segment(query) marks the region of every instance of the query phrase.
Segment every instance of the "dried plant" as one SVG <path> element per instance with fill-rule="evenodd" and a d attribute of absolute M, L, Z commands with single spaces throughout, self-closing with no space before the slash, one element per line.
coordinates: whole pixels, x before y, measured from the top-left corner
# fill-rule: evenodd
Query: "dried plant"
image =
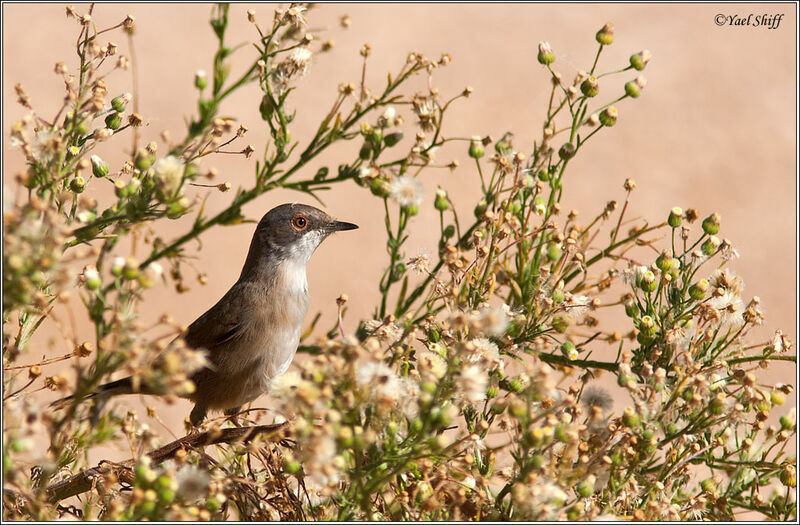
<path fill-rule="evenodd" d="M 203 520 L 217 519 L 524 520 L 731 520 L 746 515 L 779 520 L 796 519 L 796 459 L 784 451 L 796 434 L 795 410 L 780 409 L 794 385 L 763 383 L 773 360 L 796 362 L 789 339 L 778 330 L 770 342 L 749 341 L 750 331 L 764 322 L 757 297 L 744 298 L 742 280 L 725 265 L 738 252 L 721 234 L 720 214 L 674 208 L 652 222 L 625 218 L 636 184 L 630 177 L 621 184 L 621 203 L 607 202 L 587 224 L 561 209 L 562 194 L 580 173 L 567 173 L 571 161 L 595 135 L 609 133 L 623 108 L 643 94 L 649 51 L 632 54 L 629 64 L 601 73 L 602 51 L 615 40 L 611 23 L 597 31 L 597 54 L 590 68 L 569 81 L 555 70 L 556 53 L 543 41 L 536 57 L 552 78 L 541 138 L 519 151 L 510 132 L 498 140 L 443 131 L 444 114 L 473 90 L 443 95 L 435 86 L 436 72 L 452 60 L 447 53 L 436 60 L 412 52 L 380 89 L 343 82 L 312 138 L 291 136 L 293 88 L 330 43 L 317 45 L 304 32 L 308 8 L 292 4 L 264 22 L 250 11 L 256 56 L 240 76 L 232 75 L 227 37 L 229 6 L 213 7 L 210 25 L 218 40 L 212 74 L 196 73 L 197 109 L 182 140 L 140 145 L 135 97 L 112 88 L 113 73 L 132 64 L 106 36 L 135 34 L 134 16 L 104 30 L 71 5 L 66 15 L 78 23 L 77 68 L 58 63 L 55 69 L 66 85 L 62 106 L 50 121 L 38 113 L 22 85 L 15 92 L 30 114 L 12 126 L 11 139 L 29 165 L 16 179 L 28 196 L 4 207 L 3 296 L 3 437 L 4 519 Z M 373 318 L 360 321 L 355 334 L 343 331 L 348 296 L 338 298 L 338 322 L 329 332 L 299 348 L 310 356 L 271 385 L 287 422 L 224 429 L 225 419 L 210 420 L 201 431 L 159 448 L 157 434 L 133 412 L 121 414 L 86 397 L 116 371 L 124 371 L 173 398 L 194 388 L 188 377 L 204 363 L 203 354 L 174 339 L 182 328 L 167 315 L 154 326 L 143 326 L 136 313 L 146 304 L 142 291 L 163 280 L 183 291 L 188 258 L 183 246 L 213 227 L 243 222 L 242 205 L 267 192 L 286 188 L 311 195 L 351 182 L 364 188 L 363 197 L 384 201 L 387 265 L 376 281 L 381 295 Z M 64 327 L 63 313 L 87 318 L 95 330 L 95 342 L 73 341 L 74 352 L 26 365 L 31 335 L 46 321 Z M 261 87 L 260 114 L 271 134 L 262 150 L 242 144 L 248 128 L 219 114 L 228 96 L 251 82 Z M 482 194 L 472 217 L 458 216 L 445 187 L 426 198 L 420 179 L 437 168 L 469 173 Z M 251 186 L 233 191 L 230 184 L 211 181 L 216 171 L 205 163 L 225 152 L 258 157 Z M 437 209 L 439 238 L 433 254 L 408 255 L 403 249 L 422 205 Z M 362 147 L 351 162 L 307 176 L 309 162 L 334 143 L 358 140 Z M 88 451 L 104 443 L 128 444 L 129 462 L 89 464 Z M 133 147 L 129 160 L 112 167 L 93 152 L 103 140 Z M 614 411 L 609 393 L 594 383 L 601 372 L 614 374 L 629 402 Z M 189 231 L 169 241 L 160 237 L 158 224 L 195 212 Z M 74 396 L 59 410 L 46 409 L 32 394 L 46 388 Z M 133 237 L 150 251 L 143 261 L 122 255 L 119 241 Z M 466 148 L 475 165 L 436 161 L 453 148 Z M 72 359 L 75 377 L 45 373 L 49 364 Z M 230 199 L 223 212 L 204 215 L 204 199 Z M 600 320 L 600 309 L 625 310 L 626 323 Z M 415 75 L 427 78 L 427 91 L 410 92 L 406 82 Z M 615 347 L 615 360 L 590 359 L 596 348 Z M 69 310 L 69 293 L 81 295 L 85 313 Z M 111 184 L 116 192 L 110 203 L 99 197 L 99 187 Z M 265 412 L 251 407 L 244 419 L 257 424 Z M 372 49 L 360 48 L 365 72 Z M 31 450 L 36 440 L 47 440 L 47 450 Z M 772 409 L 781 417 L 769 425 Z"/>

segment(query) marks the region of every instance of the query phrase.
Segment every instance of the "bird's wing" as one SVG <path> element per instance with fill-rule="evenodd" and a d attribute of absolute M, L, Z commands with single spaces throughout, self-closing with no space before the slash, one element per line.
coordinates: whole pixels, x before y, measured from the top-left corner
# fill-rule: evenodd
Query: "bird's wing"
<path fill-rule="evenodd" d="M 234 286 L 220 301 L 190 325 L 184 338 L 189 347 L 206 349 L 210 352 L 242 335 L 245 327 L 242 318 L 241 310 L 245 296 L 238 287 Z"/>

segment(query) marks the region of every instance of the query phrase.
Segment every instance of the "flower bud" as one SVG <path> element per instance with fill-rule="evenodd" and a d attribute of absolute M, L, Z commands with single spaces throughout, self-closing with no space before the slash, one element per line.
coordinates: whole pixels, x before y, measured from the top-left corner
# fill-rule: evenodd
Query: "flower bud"
<path fill-rule="evenodd" d="M 115 112 L 108 115 L 105 119 L 105 123 L 108 128 L 112 130 L 117 130 L 121 125 L 121 118 L 119 113 Z"/>
<path fill-rule="evenodd" d="M 116 277 L 119 277 L 122 273 L 123 269 L 125 265 L 125 259 L 122 257 L 116 257 L 112 262 L 111 270 L 111 274 Z"/>
<path fill-rule="evenodd" d="M 404 208 L 403 209 L 409 217 L 417 215 L 419 212 L 419 207 L 415 203 Z"/>
<path fill-rule="evenodd" d="M 662 253 L 657 257 L 656 262 L 656 266 L 664 273 L 670 273 L 675 272 L 679 270 L 680 264 L 679 260 L 670 256 L 665 253 Z"/>
<path fill-rule="evenodd" d="M 704 298 L 709 286 L 707 279 L 702 279 L 696 283 L 692 284 L 689 289 L 689 294 L 691 298 L 697 301 L 701 300 Z"/>
<path fill-rule="evenodd" d="M 583 498 L 587 498 L 591 496 L 594 492 L 594 486 L 596 481 L 596 477 L 590 474 L 587 478 L 579 483 L 576 488 L 576 492 L 579 496 Z"/>
<path fill-rule="evenodd" d="M 194 84 L 196 88 L 202 91 L 207 87 L 208 82 L 205 71 L 201 70 L 197 70 L 195 74 L 194 79 Z"/>
<path fill-rule="evenodd" d="M 709 235 L 715 235 L 719 233 L 720 227 L 720 223 L 721 217 L 717 212 L 713 213 L 703 220 L 702 224 L 702 228 L 705 233 Z"/>
<path fill-rule="evenodd" d="M 365 140 L 361 147 L 359 151 L 359 155 L 360 159 L 364 160 L 368 160 L 372 155 L 373 149 L 369 141 Z"/>
<path fill-rule="evenodd" d="M 134 164 L 137 169 L 143 172 L 147 170 L 153 163 L 156 158 L 146 150 L 140 148 L 135 155 Z"/>
<path fill-rule="evenodd" d="M 132 280 L 137 278 L 139 273 L 138 268 L 138 264 L 136 260 L 132 258 L 128 258 L 125 262 L 122 271 L 122 276 L 126 279 Z"/>
<path fill-rule="evenodd" d="M 581 83 L 580 89 L 582 93 L 587 97 L 595 97 L 599 92 L 599 85 L 597 80 L 595 76 L 590 76 Z"/>
<path fill-rule="evenodd" d="M 632 407 L 627 407 L 624 411 L 622 417 L 622 423 L 626 426 L 630 428 L 638 426 L 641 422 L 641 418 L 635 411 Z"/>
<path fill-rule="evenodd" d="M 713 235 L 701 245 L 701 250 L 703 254 L 707 256 L 711 256 L 715 254 L 721 244 L 721 239 Z"/>
<path fill-rule="evenodd" d="M 783 485 L 791 488 L 796 487 L 797 482 L 796 475 L 796 470 L 794 466 L 790 464 L 786 464 L 781 471 L 779 477 L 780 480 Z"/>
<path fill-rule="evenodd" d="M 656 325 L 652 317 L 648 315 L 644 315 L 640 320 L 639 329 L 643 332 L 651 335 L 656 332 Z"/>
<path fill-rule="evenodd" d="M 402 131 L 397 131 L 387 135 L 383 138 L 384 144 L 388 147 L 392 147 L 398 143 L 403 137 Z"/>
<path fill-rule="evenodd" d="M 89 290 L 96 290 L 100 288 L 102 284 L 102 282 L 96 267 L 92 265 L 89 265 L 84 268 L 82 275 L 86 285 Z"/>
<path fill-rule="evenodd" d="M 558 153 L 559 157 L 563 160 L 568 160 L 572 158 L 576 154 L 576 149 L 575 145 L 569 142 L 562 145 L 559 149 Z"/>
<path fill-rule="evenodd" d="M 645 49 L 635 54 L 631 55 L 630 60 L 631 65 L 635 70 L 639 71 L 643 70 L 652 57 L 650 51 Z"/>
<path fill-rule="evenodd" d="M 610 106 L 602 111 L 599 116 L 600 123 L 606 127 L 610 127 L 614 125 L 617 121 L 618 115 L 618 109 L 614 106 Z"/>
<path fill-rule="evenodd" d="M 436 190 L 436 195 L 434 201 L 434 206 L 436 210 L 440 211 L 444 211 L 448 209 L 450 205 L 447 196 L 446 192 L 440 188 Z"/>
<path fill-rule="evenodd" d="M 126 106 L 126 102 L 125 98 L 121 96 L 118 96 L 112 99 L 111 104 L 112 108 L 118 113 L 124 113 Z"/>
<path fill-rule="evenodd" d="M 614 40 L 614 36 L 613 25 L 609 22 L 604 25 L 596 34 L 596 41 L 602 45 L 608 45 L 612 44 Z"/>
<path fill-rule="evenodd" d="M 639 286 L 643 291 L 648 292 L 652 292 L 656 290 L 658 283 L 653 272 L 648 269 L 642 276 Z"/>
<path fill-rule="evenodd" d="M 485 213 L 488 205 L 486 201 L 485 200 L 481 200 L 476 206 L 473 211 L 474 212 L 474 216 L 478 219 L 483 219 Z"/>
<path fill-rule="evenodd" d="M 625 313 L 630 317 L 635 318 L 639 313 L 638 307 L 633 299 L 629 299 L 624 302 Z"/>
<path fill-rule="evenodd" d="M 675 207 L 671 209 L 671 210 L 667 221 L 670 227 L 675 228 L 679 227 L 681 225 L 683 214 L 683 210 L 679 207 Z"/>
<path fill-rule="evenodd" d="M 85 190 L 86 184 L 85 179 L 81 176 L 77 176 L 70 181 L 70 189 L 75 193 L 81 193 Z"/>
<path fill-rule="evenodd" d="M 99 177 L 103 177 L 107 176 L 109 172 L 109 168 L 108 164 L 103 161 L 100 157 L 96 155 L 92 155 L 90 158 L 92 165 L 92 169 L 94 176 Z"/>
<path fill-rule="evenodd" d="M 547 247 L 547 258 L 552 262 L 558 260 L 561 255 L 561 250 L 558 245 L 554 243 L 550 243 Z"/>
<path fill-rule="evenodd" d="M 482 140 L 478 137 L 473 137 L 470 143 L 468 153 L 470 157 L 475 159 L 479 159 L 484 156 L 484 150 Z"/>
<path fill-rule="evenodd" d="M 782 429 L 787 430 L 793 430 L 796 426 L 796 409 L 792 408 L 788 413 L 780 417 L 779 421 Z"/>
<path fill-rule="evenodd" d="M 566 331 L 569 326 L 570 322 L 568 317 L 559 315 L 554 317 L 552 321 L 552 326 L 554 330 L 558 333 L 562 333 L 566 332 Z"/>
<path fill-rule="evenodd" d="M 700 486 L 702 490 L 708 493 L 713 493 L 716 491 L 717 485 L 713 478 L 708 478 L 700 482 Z"/>
<path fill-rule="evenodd" d="M 637 98 L 641 95 L 641 90 L 635 81 L 630 81 L 624 84 L 624 88 L 626 95 L 632 98 Z"/>
<path fill-rule="evenodd" d="M 127 190 L 127 186 L 123 180 L 119 179 L 114 183 L 115 189 L 115 193 L 118 198 L 122 199 L 128 195 Z"/>
<path fill-rule="evenodd" d="M 540 181 L 545 182 L 549 181 L 550 179 L 550 174 L 548 170 L 543 168 L 537 173 L 537 177 Z"/>
<path fill-rule="evenodd" d="M 549 42 L 540 42 L 538 48 L 538 52 L 537 59 L 540 64 L 544 65 L 548 65 L 554 62 L 556 57 L 551 48 Z"/>
<path fill-rule="evenodd" d="M 715 415 L 719 415 L 723 413 L 725 406 L 725 395 L 722 393 L 718 393 L 711 401 L 709 405 L 709 411 Z"/>

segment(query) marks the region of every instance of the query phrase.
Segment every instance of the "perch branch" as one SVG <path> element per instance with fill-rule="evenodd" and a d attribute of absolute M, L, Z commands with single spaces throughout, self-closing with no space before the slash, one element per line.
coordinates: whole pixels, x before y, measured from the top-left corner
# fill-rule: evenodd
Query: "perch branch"
<path fill-rule="evenodd" d="M 201 433 L 191 434 L 167 444 L 146 454 L 152 459 L 152 465 L 157 465 L 175 456 L 178 451 L 215 444 L 226 443 L 249 442 L 257 436 L 264 434 L 274 434 L 286 427 L 286 423 L 222 429 L 214 429 Z M 97 466 L 83 471 L 67 479 L 52 484 L 46 490 L 48 502 L 55 503 L 72 496 L 91 490 L 95 487 L 104 490 L 103 484 L 107 474 L 115 474 L 117 479 L 129 483 L 133 483 L 133 474 L 130 470 L 135 461 L 131 459 L 119 464 L 106 461 L 101 461 Z"/>

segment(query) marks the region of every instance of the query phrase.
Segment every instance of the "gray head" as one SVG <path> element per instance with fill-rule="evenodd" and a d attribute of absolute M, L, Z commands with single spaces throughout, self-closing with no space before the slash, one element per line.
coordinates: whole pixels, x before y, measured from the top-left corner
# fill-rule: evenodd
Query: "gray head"
<path fill-rule="evenodd" d="M 277 263 L 286 260 L 305 265 L 321 242 L 331 234 L 337 231 L 351 230 L 359 227 L 355 224 L 338 221 L 321 210 L 311 206 L 293 203 L 279 205 L 264 215 L 256 228 L 245 265 L 242 272 L 242 278 L 250 271 L 263 265 L 265 258 Z"/>

